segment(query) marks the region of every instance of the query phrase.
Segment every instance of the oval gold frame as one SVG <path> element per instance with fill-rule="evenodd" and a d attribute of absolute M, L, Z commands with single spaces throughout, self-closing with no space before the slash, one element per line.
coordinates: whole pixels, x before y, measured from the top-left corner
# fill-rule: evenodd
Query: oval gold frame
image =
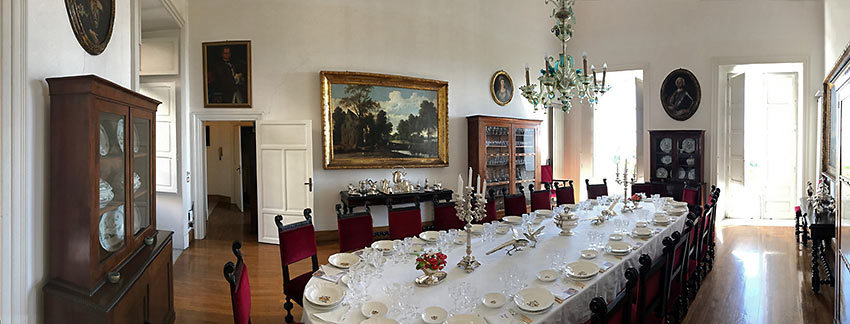
<path fill-rule="evenodd" d="M 511 102 L 515 90 L 513 89 L 514 85 L 511 77 L 507 72 L 503 70 L 499 70 L 491 77 L 490 88 L 491 95 L 494 101 L 500 106 L 504 106 Z M 495 81 L 499 75 L 503 75 L 509 80 L 510 84 L 511 91 L 508 100 L 504 102 L 500 101 L 496 95 L 494 88 L 495 86 Z"/>
<path fill-rule="evenodd" d="M 106 0 L 111 2 L 111 9 L 109 13 L 109 24 L 107 34 L 104 40 L 100 40 L 100 42 L 96 42 L 89 38 L 84 29 L 79 17 L 80 13 L 78 12 L 73 0 L 65 0 L 66 9 L 73 32 L 78 42 L 85 51 L 92 55 L 99 55 L 104 51 L 110 42 L 114 27 L 115 17 L 115 9 L 116 5 L 115 0 Z"/>

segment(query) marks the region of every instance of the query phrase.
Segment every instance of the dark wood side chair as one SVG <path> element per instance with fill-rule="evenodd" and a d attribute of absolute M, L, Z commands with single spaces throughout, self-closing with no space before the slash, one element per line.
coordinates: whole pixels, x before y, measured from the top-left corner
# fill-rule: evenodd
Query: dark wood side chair
<path fill-rule="evenodd" d="M 442 199 L 435 197 L 433 201 L 434 213 L 434 225 L 436 230 L 462 229 L 464 227 L 465 223 L 458 219 L 455 207 L 455 203 L 450 198 Z"/>
<path fill-rule="evenodd" d="M 402 239 L 406 237 L 414 237 L 418 235 L 422 232 L 422 225 L 420 203 L 417 196 L 412 203 L 408 203 L 401 207 L 393 205 L 393 200 L 389 197 L 387 201 L 388 219 L 390 239 Z"/>
<path fill-rule="evenodd" d="M 518 193 L 504 196 L 505 216 L 520 216 L 524 214 L 528 213 L 526 202 L 526 197 L 522 188 L 522 186 L 518 186 Z"/>
<path fill-rule="evenodd" d="M 674 324 L 679 322 L 687 312 L 688 300 L 688 290 L 685 275 L 688 271 L 687 253 L 688 249 L 688 240 L 693 229 L 693 222 L 690 220 L 686 220 L 683 232 L 676 231 L 669 237 L 664 238 L 662 243 L 667 251 L 668 265 L 665 277 L 666 280 L 664 293 L 666 302 L 666 313 Z"/>
<path fill-rule="evenodd" d="M 232 250 L 237 260 L 236 264 L 230 261 L 225 264 L 223 270 L 224 276 L 230 286 L 230 290 L 234 319 L 234 324 L 250 324 L 251 297 L 250 286 L 247 268 L 244 263 L 241 252 L 242 243 L 239 241 L 234 241 L 232 245 Z"/>
<path fill-rule="evenodd" d="M 688 214 L 688 218 L 693 224 L 693 228 L 690 234 L 687 250 L 687 271 L 685 274 L 685 278 L 690 295 L 685 296 L 689 298 L 692 296 L 695 297 L 700 285 L 701 279 L 700 248 L 706 222 L 702 206 L 697 206 Z"/>
<path fill-rule="evenodd" d="M 556 203 L 557 205 L 568 204 L 575 204 L 575 196 L 574 191 L 573 180 L 554 180 Z"/>
<path fill-rule="evenodd" d="M 486 214 L 485 218 L 481 220 L 481 223 L 486 223 L 491 222 L 497 220 L 497 211 L 495 191 L 490 189 L 487 194 L 487 201 L 485 205 L 485 210 Z"/>
<path fill-rule="evenodd" d="M 625 271 L 626 287 L 616 295 L 610 303 L 606 303 L 603 297 L 596 297 L 592 299 L 590 305 L 591 314 L 590 324 L 629 324 L 633 323 L 633 294 L 639 279 L 639 273 L 635 268 L 630 267 Z"/>
<path fill-rule="evenodd" d="M 313 273 L 319 269 L 317 254 L 317 246 L 314 227 L 312 223 L 311 209 L 307 208 L 304 211 L 305 220 L 295 223 L 284 225 L 281 215 L 275 216 L 275 222 L 278 228 L 279 234 L 279 244 L 283 277 L 283 289 L 286 299 L 284 306 L 287 312 L 285 319 L 287 323 L 293 322 L 293 317 L 290 312 L 293 307 L 292 300 L 294 300 L 298 305 L 303 307 L 303 293 L 306 285 Z M 312 271 L 301 274 L 294 278 L 290 277 L 289 265 L 307 258 L 311 258 L 312 264 Z"/>
<path fill-rule="evenodd" d="M 373 243 L 374 239 L 373 221 L 368 200 L 365 204 L 363 211 L 355 212 L 354 209 L 343 204 L 336 204 L 339 242 L 339 248 L 340 252 L 344 252 L 356 250 L 369 246 Z"/>
<path fill-rule="evenodd" d="M 589 179 L 585 179 L 586 183 L 588 196 L 588 199 L 595 199 L 600 196 L 607 196 L 608 194 L 607 179 L 602 178 L 602 184 L 591 184 Z"/>
<path fill-rule="evenodd" d="M 639 258 L 639 269 L 640 277 L 638 281 L 637 296 L 635 306 L 636 307 L 634 322 L 639 323 L 663 323 L 664 316 L 663 315 L 666 311 L 666 303 L 664 291 L 666 287 L 667 253 L 665 249 L 663 254 L 654 260 L 647 254 L 642 254 Z"/>
<path fill-rule="evenodd" d="M 534 190 L 535 188 L 534 184 L 529 184 L 530 197 L 531 203 L 531 211 L 543 209 L 551 210 L 552 206 L 550 192 L 551 194 L 551 188 L 549 183 L 543 183 L 544 189 L 542 190 Z"/>
<path fill-rule="evenodd" d="M 631 186 L 631 194 L 643 193 L 647 196 L 651 196 L 653 192 L 651 183 L 636 183 Z"/>

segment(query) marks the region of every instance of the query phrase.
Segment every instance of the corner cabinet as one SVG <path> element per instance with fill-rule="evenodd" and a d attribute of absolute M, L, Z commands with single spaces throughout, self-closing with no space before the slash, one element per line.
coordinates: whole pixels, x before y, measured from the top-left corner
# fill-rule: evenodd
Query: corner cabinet
<path fill-rule="evenodd" d="M 655 130 L 650 132 L 650 182 L 665 184 L 667 196 L 681 198 L 684 185 L 694 186 L 703 184 L 705 151 L 704 146 L 704 130 Z"/>
<path fill-rule="evenodd" d="M 476 115 L 467 117 L 468 123 L 468 162 L 474 173 L 486 178 L 488 193 L 491 189 L 495 191 L 498 214 L 502 216 L 503 208 L 502 193 L 514 194 L 519 192 L 517 187 L 522 185 L 524 194 L 529 195 L 528 186 L 533 184 L 536 189 L 540 184 L 540 167 L 541 163 L 538 137 L 541 120 L 534 120 Z"/>
<path fill-rule="evenodd" d="M 172 256 L 172 232 L 156 231 L 155 202 L 155 114 L 159 102 L 92 75 L 48 79 L 50 98 L 50 150 L 49 261 L 48 282 L 45 286 L 45 323 L 172 323 L 174 319 Z"/>

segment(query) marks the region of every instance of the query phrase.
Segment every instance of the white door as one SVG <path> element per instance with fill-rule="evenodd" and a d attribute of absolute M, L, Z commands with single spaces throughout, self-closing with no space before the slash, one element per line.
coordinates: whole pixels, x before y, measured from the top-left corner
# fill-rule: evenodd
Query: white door
<path fill-rule="evenodd" d="M 311 121 L 260 121 L 256 122 L 257 138 L 258 227 L 259 241 L 265 243 L 278 243 L 278 232 L 274 219 L 276 215 L 282 215 L 284 224 L 294 223 L 303 220 L 303 209 L 313 207 L 312 180 L 312 156 Z"/>
<path fill-rule="evenodd" d="M 797 72 L 790 73 L 764 73 L 765 105 L 765 149 L 763 162 L 764 196 L 762 217 L 768 219 L 789 219 L 794 217 L 792 211 L 795 201 L 797 169 Z"/>
<path fill-rule="evenodd" d="M 232 154 L 234 167 L 233 180 L 233 202 L 241 212 L 244 212 L 243 195 L 242 170 L 242 157 L 241 153 L 242 148 L 241 137 L 241 126 L 237 124 L 233 126 L 233 146 L 234 154 Z"/>
<path fill-rule="evenodd" d="M 729 73 L 727 77 L 727 105 L 728 109 L 727 122 L 729 128 L 727 145 L 729 161 L 728 169 L 729 185 L 727 197 L 732 201 L 727 206 L 728 217 L 735 218 L 752 218 L 754 214 L 758 213 L 758 204 L 747 203 L 747 201 L 753 201 L 750 193 L 745 190 L 745 132 L 745 74 Z"/>

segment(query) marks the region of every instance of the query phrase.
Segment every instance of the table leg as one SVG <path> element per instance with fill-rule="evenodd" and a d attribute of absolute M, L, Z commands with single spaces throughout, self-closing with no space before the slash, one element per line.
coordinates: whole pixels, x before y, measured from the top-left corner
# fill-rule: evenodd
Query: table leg
<path fill-rule="evenodd" d="M 803 231 L 802 236 L 803 234 L 802 243 L 804 247 L 807 247 L 808 246 L 808 242 L 809 238 L 807 222 L 804 219 L 803 221 Z"/>
<path fill-rule="evenodd" d="M 812 290 L 816 293 L 818 293 L 820 288 L 819 263 L 819 240 L 812 240 L 812 253 L 811 251 L 812 259 Z"/>

